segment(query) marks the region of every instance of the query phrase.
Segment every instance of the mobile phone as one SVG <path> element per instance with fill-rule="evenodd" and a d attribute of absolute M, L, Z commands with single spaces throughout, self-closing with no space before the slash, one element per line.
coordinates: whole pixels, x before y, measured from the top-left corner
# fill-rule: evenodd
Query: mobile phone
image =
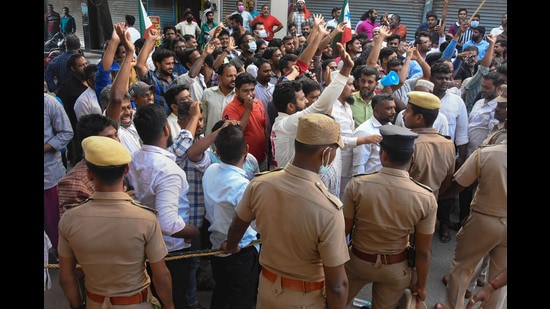
<path fill-rule="evenodd" d="M 437 22 L 438 27 L 439 26 L 442 26 L 443 22 L 443 20 L 439 19 Z"/>

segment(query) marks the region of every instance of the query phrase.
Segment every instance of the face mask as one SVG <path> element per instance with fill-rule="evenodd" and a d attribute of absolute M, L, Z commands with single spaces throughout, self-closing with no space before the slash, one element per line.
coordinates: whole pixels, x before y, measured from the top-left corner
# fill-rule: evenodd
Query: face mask
<path fill-rule="evenodd" d="M 248 44 L 249 48 L 248 50 L 253 53 L 256 51 L 257 47 L 256 42 L 249 42 Z"/>
<path fill-rule="evenodd" d="M 308 36 L 309 34 L 309 32 L 306 32 L 302 31 L 302 35 L 304 36 Z"/>
<path fill-rule="evenodd" d="M 474 27 L 474 28 L 479 26 L 479 21 L 474 20 L 474 22 L 473 20 L 470 24 L 470 27 Z"/>
<path fill-rule="evenodd" d="M 257 35 L 259 36 L 257 37 L 264 38 L 268 36 L 268 35 L 266 30 L 258 30 Z"/>
<path fill-rule="evenodd" d="M 329 166 L 328 162 L 330 159 L 330 147 L 326 147 L 323 151 L 322 156 L 322 163 L 319 169 L 318 174 L 320 175 L 327 174 L 329 171 L 328 165 Z M 326 161 L 326 165 L 325 162 L 325 153 L 328 149 L 329 150 L 328 155 L 329 153 L 329 157 Z"/>
<path fill-rule="evenodd" d="M 194 17 L 188 17 L 186 18 L 187 22 L 192 22 L 193 18 Z"/>
<path fill-rule="evenodd" d="M 238 12 L 241 12 L 241 14 L 244 10 L 244 6 L 238 6 Z"/>

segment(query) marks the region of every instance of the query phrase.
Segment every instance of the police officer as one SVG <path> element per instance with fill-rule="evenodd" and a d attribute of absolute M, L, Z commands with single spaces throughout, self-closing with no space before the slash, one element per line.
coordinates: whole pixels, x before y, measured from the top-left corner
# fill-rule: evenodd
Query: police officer
<path fill-rule="evenodd" d="M 344 146 L 340 133 L 340 124 L 330 116 L 315 113 L 301 116 L 298 121 L 293 161 L 287 164 L 285 168 L 263 173 L 252 180 L 247 187 L 241 200 L 236 208 L 236 214 L 229 228 L 227 242 L 222 242 L 221 247 L 228 253 L 235 253 L 240 251 L 238 244 L 244 232 L 254 219 L 261 234 L 262 244 L 259 261 L 263 268 L 260 277 L 256 308 L 346 308 L 347 282 L 344 264 L 349 258 L 344 231 L 344 221 L 341 201 L 327 190 L 317 173 L 325 173 L 336 156 L 336 149 Z"/>
<path fill-rule="evenodd" d="M 435 128 L 432 127 L 441 106 L 441 102 L 439 98 L 431 93 L 420 91 L 412 91 L 407 94 L 409 98 L 403 117 L 405 126 L 419 135 L 415 142 L 413 158 L 409 170 L 410 176 L 421 183 L 430 187 L 433 191 L 435 197 L 438 197 L 440 190 L 445 190 L 449 185 L 455 170 L 456 154 L 454 142 L 447 136 L 440 135 Z M 439 231 L 440 241 L 445 243 L 451 240 L 451 234 L 449 228 L 452 204 L 446 203 L 438 203 L 437 218 L 440 222 Z"/>
<path fill-rule="evenodd" d="M 97 136 L 90 136 L 81 141 L 88 169 L 87 178 L 94 181 L 95 191 L 89 199 L 65 212 L 59 223 L 59 272 L 60 284 L 72 308 L 85 308 L 89 309 L 112 308 L 123 304 L 125 309 L 150 309 L 159 304 L 158 300 L 153 297 L 149 287 L 151 280 L 146 271 L 145 260 L 149 261 L 156 290 L 166 308 L 174 308 L 172 300 L 172 287 L 170 274 L 164 259 L 168 252 L 162 234 L 156 213 L 152 210 L 136 202 L 123 190 L 123 177 L 128 172 L 131 155 L 121 143 L 109 137 Z M 87 304 L 82 300 L 75 274 L 77 261 L 80 265 L 86 277 Z"/>
<path fill-rule="evenodd" d="M 379 309 L 395 309 L 406 288 L 410 287 L 413 293 L 417 293 L 421 300 L 426 300 L 426 283 L 430 260 L 430 248 L 436 220 L 437 201 L 431 189 L 410 177 L 408 171 L 417 134 L 403 127 L 391 125 L 384 125 L 379 128 L 383 139 L 380 143 L 380 160 L 383 168 L 377 173 L 355 175 L 346 186 L 343 199 L 346 235 L 351 234 L 350 259 L 345 266 L 349 282 L 348 304 L 366 284 L 372 283 L 373 307 Z M 409 243 L 409 235 L 413 233 L 416 250 L 416 261 L 417 279 L 416 283 L 411 281 L 412 269 L 408 266 L 406 249 Z"/>

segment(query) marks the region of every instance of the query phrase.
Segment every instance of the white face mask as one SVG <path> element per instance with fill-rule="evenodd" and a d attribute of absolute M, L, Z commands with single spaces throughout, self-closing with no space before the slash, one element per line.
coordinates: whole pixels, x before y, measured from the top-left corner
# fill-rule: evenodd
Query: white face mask
<path fill-rule="evenodd" d="M 258 30 L 257 32 L 257 36 L 261 38 L 264 38 L 268 36 L 267 31 L 265 30 Z"/>
<path fill-rule="evenodd" d="M 257 47 L 256 42 L 249 42 L 248 44 L 249 48 L 248 50 L 253 53 L 256 51 Z"/>

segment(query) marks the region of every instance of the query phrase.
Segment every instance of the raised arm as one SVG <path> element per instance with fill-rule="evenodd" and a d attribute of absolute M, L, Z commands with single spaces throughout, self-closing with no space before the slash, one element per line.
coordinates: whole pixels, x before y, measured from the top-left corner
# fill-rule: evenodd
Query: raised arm
<path fill-rule="evenodd" d="M 137 59 L 136 68 L 137 73 L 140 78 L 144 77 L 147 73 L 148 69 L 147 63 L 147 59 L 149 55 L 153 50 L 156 42 L 161 36 L 159 31 L 155 28 L 150 29 L 148 35 L 146 39 L 143 47 L 140 51 Z"/>
<path fill-rule="evenodd" d="M 110 69 L 115 57 L 116 52 L 118 48 L 118 46 L 121 40 L 119 36 L 116 31 L 116 27 L 113 27 L 112 35 L 111 38 L 107 44 L 107 47 L 102 57 L 101 58 L 101 63 L 104 71 L 108 71 Z"/>
<path fill-rule="evenodd" d="M 324 36 L 328 35 L 329 31 L 326 29 L 326 25 L 323 18 L 321 14 L 314 14 L 314 23 L 311 35 L 315 37 L 311 42 L 302 52 L 297 59 L 297 63 L 301 62 L 309 67 L 309 64 L 315 54 L 320 43 Z M 300 75 L 304 73 L 307 69 L 300 67 Z"/>
<path fill-rule="evenodd" d="M 121 42 L 123 43 L 126 50 L 126 53 L 120 68 L 113 82 L 110 94 L 109 101 L 106 111 L 106 115 L 118 123 L 120 122 L 121 107 L 123 99 L 128 91 L 129 79 L 131 75 L 131 70 L 133 66 L 134 56 L 134 45 L 130 39 L 130 33 L 126 32 L 124 22 L 122 22 L 114 25 L 117 35 L 121 38 Z"/>
<path fill-rule="evenodd" d="M 374 31 L 373 32 L 373 48 L 370 53 L 366 61 L 366 65 L 368 66 L 377 67 L 380 51 L 382 47 L 382 44 L 387 38 L 390 34 L 389 30 L 387 26 L 379 26 L 380 30 L 378 34 Z"/>

